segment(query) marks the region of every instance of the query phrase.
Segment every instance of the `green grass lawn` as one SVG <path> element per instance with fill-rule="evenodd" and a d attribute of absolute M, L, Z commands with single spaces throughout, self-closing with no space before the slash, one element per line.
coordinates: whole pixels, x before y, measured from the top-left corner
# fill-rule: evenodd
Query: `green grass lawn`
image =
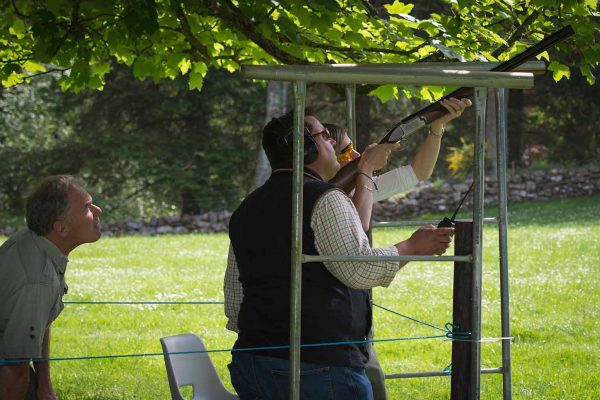
<path fill-rule="evenodd" d="M 514 399 L 595 399 L 600 397 L 600 342 L 598 338 L 600 257 L 600 195 L 586 198 L 517 204 L 509 206 L 509 250 Z M 125 301 L 160 300 L 178 301 L 223 300 L 222 287 L 228 243 L 225 233 L 176 236 L 109 238 L 81 247 L 71 254 L 67 275 L 70 290 L 65 300 Z M 190 332 L 200 335 L 209 349 L 229 349 L 236 337 L 226 329 L 222 305 L 68 305 L 52 327 L 52 357 L 146 353 L 161 353 L 159 337 Z M 52 363 L 54 386 L 60 399 L 168 399 L 169 391 L 162 356 L 57 362 Z M 452 319 L 452 265 L 436 263 L 411 263 L 402 270 L 389 288 L 374 290 L 375 303 L 440 327 Z M 386 373 L 443 370 L 451 361 L 451 341 L 437 339 L 380 343 L 375 346 Z M 498 236 L 496 225 L 486 225 L 484 232 L 483 309 L 483 337 L 501 337 L 498 259 Z M 451 380 L 447 377 L 388 380 L 390 399 L 449 399 Z M 376 308 L 374 314 L 377 339 L 437 335 L 437 331 Z M 387 228 L 374 231 L 375 245 L 391 244 L 409 236 L 411 228 Z M 482 399 L 500 399 L 502 391 L 501 375 L 482 375 L 481 384 Z M 501 344 L 497 342 L 482 343 L 482 368 L 501 367 Z M 210 354 L 226 386 L 231 387 L 226 366 L 231 356 L 226 352 Z M 485 216 L 495 216 L 495 210 L 490 210 Z"/>

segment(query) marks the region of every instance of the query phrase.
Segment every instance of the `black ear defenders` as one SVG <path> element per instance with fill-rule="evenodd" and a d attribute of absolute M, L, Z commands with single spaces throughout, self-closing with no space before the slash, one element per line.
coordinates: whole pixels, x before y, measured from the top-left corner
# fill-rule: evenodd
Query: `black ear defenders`
<path fill-rule="evenodd" d="M 306 126 L 304 126 L 304 165 L 309 164 L 313 162 L 317 159 L 318 155 L 318 151 L 317 144 L 315 139 L 312 135 L 309 128 Z M 283 136 L 278 139 L 278 144 L 282 147 L 287 148 L 288 154 L 292 157 L 293 141 L 293 135 L 294 133 L 292 128 Z M 278 120 L 282 125 L 284 124 Z"/>

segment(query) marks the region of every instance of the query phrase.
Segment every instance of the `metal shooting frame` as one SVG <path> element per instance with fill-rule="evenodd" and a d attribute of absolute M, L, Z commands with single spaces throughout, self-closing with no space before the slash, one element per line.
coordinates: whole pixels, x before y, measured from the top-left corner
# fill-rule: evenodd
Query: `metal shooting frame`
<path fill-rule="evenodd" d="M 473 286 L 471 348 L 468 356 L 471 367 L 469 380 L 468 399 L 479 399 L 481 373 L 501 373 L 503 377 L 503 399 L 512 399 L 510 340 L 502 340 L 502 367 L 485 370 L 481 370 L 481 299 L 482 277 L 482 239 L 484 222 L 498 222 L 499 228 L 502 338 L 510 337 L 509 313 L 507 221 L 506 142 L 505 88 L 523 89 L 533 87 L 533 72 L 545 72 L 545 63 L 536 61 L 525 63 L 514 70 L 528 72 L 487 72 L 497 63 L 448 63 L 398 64 L 361 64 L 295 66 L 291 65 L 271 66 L 242 65 L 241 76 L 252 79 L 279 80 L 292 81 L 294 90 L 294 124 L 292 228 L 292 262 L 290 320 L 290 368 L 289 399 L 299 400 L 300 378 L 300 319 L 302 263 L 316 261 L 368 261 L 373 260 L 457 262 L 472 263 L 472 282 Z M 345 84 L 347 121 L 350 138 L 356 139 L 355 85 L 369 83 L 373 84 L 426 85 L 451 85 L 476 88 L 474 98 L 476 118 L 472 250 L 469 256 L 400 256 L 392 257 L 344 256 L 311 256 L 302 254 L 302 225 L 304 124 L 306 82 L 317 82 Z M 484 219 L 484 163 L 486 88 L 500 88 L 496 91 L 497 117 L 497 149 L 499 205 L 498 219 Z M 387 374 L 385 379 L 449 375 L 447 372 L 434 371 L 405 374 Z M 403 225 L 423 224 L 430 221 L 408 222 Z M 389 222 L 377 226 L 393 226 Z"/>

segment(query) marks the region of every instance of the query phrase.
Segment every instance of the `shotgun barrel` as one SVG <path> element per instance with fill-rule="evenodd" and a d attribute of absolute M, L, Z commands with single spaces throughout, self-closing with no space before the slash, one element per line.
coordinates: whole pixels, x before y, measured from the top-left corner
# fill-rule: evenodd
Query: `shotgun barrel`
<path fill-rule="evenodd" d="M 443 100 L 451 97 L 458 98 L 472 98 L 474 93 L 474 89 L 470 87 L 461 87 L 445 96 L 441 99 L 419 110 L 405 118 L 389 130 L 379 143 L 394 143 L 405 139 L 420 129 L 448 113 L 448 111 L 439 103 Z M 546 37 L 535 45 L 528 48 L 514 57 L 506 61 L 496 65 L 491 71 L 500 72 L 507 72 L 512 70 L 570 36 L 574 33 L 572 26 L 567 26 Z M 330 182 L 334 184 L 343 190 L 348 193 L 354 189 L 359 158 L 357 158 L 343 167 Z"/>

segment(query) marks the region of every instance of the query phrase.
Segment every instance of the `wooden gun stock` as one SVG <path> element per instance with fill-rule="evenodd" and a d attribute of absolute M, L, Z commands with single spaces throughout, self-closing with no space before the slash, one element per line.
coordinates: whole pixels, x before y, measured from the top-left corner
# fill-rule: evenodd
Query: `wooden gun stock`
<path fill-rule="evenodd" d="M 378 142 L 381 144 L 398 142 L 406 138 L 423 127 L 438 119 L 449 112 L 439 103 L 443 100 L 452 97 L 461 99 L 464 98 L 472 98 L 474 93 L 474 89 L 470 87 L 461 87 L 433 103 L 410 115 L 402 120 L 387 132 L 387 134 Z M 525 50 L 514 57 L 502 63 L 491 69 L 491 71 L 504 72 L 508 72 L 573 34 L 574 32 L 571 26 L 567 26 L 540 41 L 535 45 Z M 330 182 L 349 194 L 355 187 L 356 177 L 359 157 L 343 167 Z"/>

